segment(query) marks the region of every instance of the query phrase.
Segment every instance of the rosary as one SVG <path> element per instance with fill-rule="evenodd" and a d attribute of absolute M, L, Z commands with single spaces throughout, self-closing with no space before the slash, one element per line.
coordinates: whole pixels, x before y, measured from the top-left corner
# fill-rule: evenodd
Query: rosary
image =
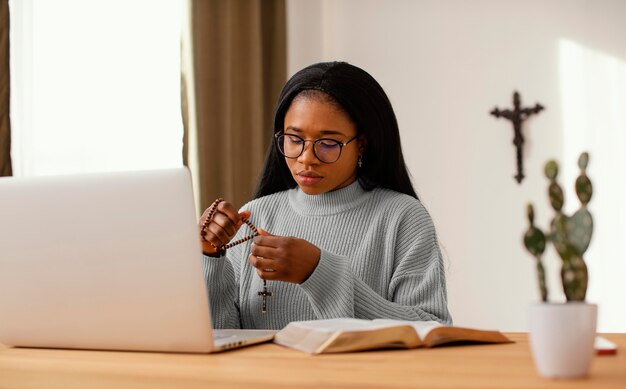
<path fill-rule="evenodd" d="M 217 251 L 220 255 L 228 249 L 250 240 L 259 235 L 257 228 L 247 219 L 242 218 L 242 221 L 249 226 L 253 233 L 254 234 L 220 247 L 215 246 L 213 243 L 209 242 Z M 224 201 L 222 198 L 218 198 L 213 202 L 209 208 L 209 212 L 201 230 L 201 237 L 203 241 L 208 242 L 206 239 L 207 229 L 210 222 L 211 222 L 219 204 Z M 267 313 L 267 297 L 272 296 L 272 293 L 268 291 L 267 285 L 267 281 L 263 278 L 263 290 L 256 294 L 262 297 L 262 313 Z"/>

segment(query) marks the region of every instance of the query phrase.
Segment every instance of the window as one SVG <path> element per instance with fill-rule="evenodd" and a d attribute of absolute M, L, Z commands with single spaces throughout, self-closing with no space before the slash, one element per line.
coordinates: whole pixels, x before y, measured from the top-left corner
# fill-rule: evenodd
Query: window
<path fill-rule="evenodd" d="M 179 0 L 11 0 L 11 76 L 12 156 L 15 176 L 24 176 L 175 167 L 182 165 L 182 122 L 180 104 L 180 36 L 183 1 Z"/>

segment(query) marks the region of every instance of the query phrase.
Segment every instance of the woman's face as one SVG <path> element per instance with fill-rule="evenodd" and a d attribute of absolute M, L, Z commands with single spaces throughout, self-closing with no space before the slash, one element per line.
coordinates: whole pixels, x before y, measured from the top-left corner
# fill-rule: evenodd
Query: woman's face
<path fill-rule="evenodd" d="M 314 195 L 329 192 L 346 186 L 354 182 L 357 177 L 357 165 L 361 140 L 356 138 L 342 148 L 339 159 L 333 163 L 325 163 L 320 161 L 313 152 L 313 141 L 322 138 L 333 139 L 345 143 L 354 138 L 357 134 L 356 126 L 351 120 L 349 116 L 333 104 L 318 98 L 301 96 L 294 99 L 284 118 L 284 134 L 297 135 L 307 141 L 303 153 L 297 158 L 285 158 L 290 172 L 300 188 L 305 194 Z"/>

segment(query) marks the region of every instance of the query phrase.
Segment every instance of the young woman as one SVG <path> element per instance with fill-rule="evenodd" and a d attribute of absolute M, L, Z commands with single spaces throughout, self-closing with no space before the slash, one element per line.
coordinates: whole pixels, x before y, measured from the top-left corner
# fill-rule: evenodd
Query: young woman
<path fill-rule="evenodd" d="M 207 209 L 200 221 L 205 271 L 214 327 L 219 328 L 252 328 L 279 329 L 292 321 L 347 317 L 370 319 L 434 320 L 451 325 L 451 317 L 448 311 L 444 267 L 436 233 L 430 217 L 414 191 L 403 158 L 397 121 L 389 100 L 380 85 L 364 70 L 343 62 L 313 64 L 295 74 L 285 85 L 279 98 L 275 115 L 273 143 L 268 152 L 255 198 L 239 211 L 225 200 Z M 234 239 L 240 239 L 253 233 L 244 223 L 245 218 L 258 228 L 260 236 L 224 251 L 218 249 Z"/>

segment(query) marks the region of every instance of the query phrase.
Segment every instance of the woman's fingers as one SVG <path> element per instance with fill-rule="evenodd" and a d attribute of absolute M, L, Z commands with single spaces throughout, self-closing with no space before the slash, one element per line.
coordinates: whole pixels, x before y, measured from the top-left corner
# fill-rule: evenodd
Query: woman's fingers
<path fill-rule="evenodd" d="M 250 254 L 248 258 L 251 265 L 258 269 L 265 270 L 269 270 L 269 272 L 277 272 L 281 269 L 276 269 L 280 267 L 280 262 L 269 258 Z"/>
<path fill-rule="evenodd" d="M 261 246 L 266 247 L 272 247 L 276 248 L 284 246 L 289 244 L 289 239 L 284 237 L 279 236 L 269 235 L 265 230 L 259 230 L 260 235 L 255 238 L 253 242 L 253 245 Z"/>
<path fill-rule="evenodd" d="M 264 230 L 260 228 L 257 229 L 257 230 L 260 236 L 275 236 L 271 234 L 265 230 Z"/>
<path fill-rule="evenodd" d="M 258 276 L 262 279 L 267 280 L 282 280 L 283 277 L 277 272 L 275 270 L 271 269 L 256 269 L 256 272 Z"/>
<path fill-rule="evenodd" d="M 216 213 L 221 213 L 231 220 L 235 223 L 237 223 L 241 218 L 237 210 L 231 203 L 225 201 L 220 203 L 219 203 L 217 207 Z"/>
<path fill-rule="evenodd" d="M 278 280 L 296 283 L 301 283 L 307 280 L 316 268 L 321 256 L 321 251 L 318 247 L 303 239 L 288 237 L 284 237 L 264 234 L 263 231 L 260 236 L 256 237 L 251 245 L 250 254 L 248 258 L 251 265 L 256 268 L 257 274 L 262 278 L 268 280 Z"/>
<path fill-rule="evenodd" d="M 258 236 L 251 245 L 250 251 L 252 255 L 268 258 L 278 259 L 282 259 L 284 256 L 284 251 L 280 245 L 272 246 L 265 246 L 257 243 Z"/>
<path fill-rule="evenodd" d="M 235 207 L 230 202 L 222 201 L 217 205 L 215 209 L 209 208 L 205 210 L 199 222 L 199 230 L 201 237 L 202 247 L 205 252 L 212 252 L 230 242 L 236 234 L 238 230 L 243 224 L 243 219 L 250 218 L 250 211 L 245 211 L 239 214 Z M 211 220 L 206 219 L 211 215 Z M 212 247 L 208 251 L 208 246 Z"/>
<path fill-rule="evenodd" d="M 245 210 L 239 214 L 240 219 L 249 219 L 251 215 L 251 212 L 249 210 Z"/>
<path fill-rule="evenodd" d="M 221 226 L 214 222 L 210 222 L 205 230 L 206 234 L 205 239 L 212 243 L 218 247 L 227 244 L 231 239 L 232 235 L 228 234 Z"/>
<path fill-rule="evenodd" d="M 234 236 L 236 233 L 239 226 L 237 225 L 235 221 L 231 220 L 228 216 L 222 213 L 216 213 L 211 222 L 216 224 L 229 236 Z"/>
<path fill-rule="evenodd" d="M 256 268 L 256 271 L 260 278 L 268 280 L 279 279 L 284 276 L 281 265 L 281 261 L 274 260 L 269 258 L 258 256 L 250 254 L 248 258 L 251 265 Z"/>

